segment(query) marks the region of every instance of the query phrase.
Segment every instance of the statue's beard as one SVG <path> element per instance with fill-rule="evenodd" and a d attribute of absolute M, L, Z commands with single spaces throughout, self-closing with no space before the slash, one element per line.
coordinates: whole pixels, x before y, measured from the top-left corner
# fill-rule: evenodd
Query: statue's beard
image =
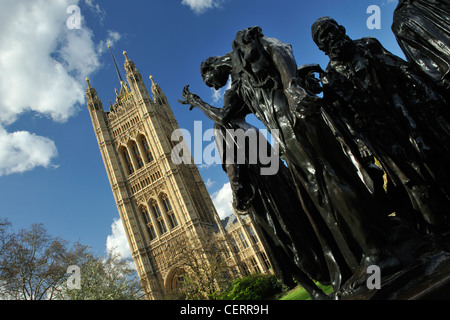
<path fill-rule="evenodd" d="M 350 59 L 352 57 L 354 50 L 354 46 L 352 41 L 348 39 L 343 39 L 335 42 L 333 44 L 330 49 L 328 53 L 328 55 L 331 59 L 346 60 Z"/>

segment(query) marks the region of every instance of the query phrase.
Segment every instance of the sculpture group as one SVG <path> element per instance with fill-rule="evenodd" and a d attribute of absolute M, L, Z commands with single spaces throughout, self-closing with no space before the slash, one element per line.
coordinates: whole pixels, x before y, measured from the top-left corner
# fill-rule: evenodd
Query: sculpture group
<path fill-rule="evenodd" d="M 260 164 L 251 163 L 247 153 L 244 161 L 224 161 L 223 168 L 231 181 L 235 211 L 251 214 L 267 240 L 268 251 L 276 262 L 276 271 L 288 283 L 293 277 L 316 299 L 329 299 L 317 286 L 316 282 L 333 285 L 334 291 L 332 298 L 346 298 L 364 288 L 368 265 L 377 265 L 390 280 L 402 277 L 416 277 L 424 270 L 417 266 L 424 257 L 447 257 L 447 236 L 450 229 L 450 107 L 448 103 L 450 90 L 450 0 L 400 0 L 394 15 L 393 31 L 408 60 L 404 60 L 389 52 L 375 38 L 351 39 L 346 35 L 346 29 L 330 17 L 319 18 L 311 27 L 313 42 L 331 59 L 325 71 L 318 64 L 297 65 L 291 46 L 264 35 L 258 26 L 239 31 L 232 44 L 232 51 L 224 55 L 209 58 L 201 64 L 201 75 L 206 85 L 218 89 L 224 87 L 231 75 L 231 88 L 225 92 L 223 108 L 210 106 L 185 87 L 180 102 L 199 109 L 215 122 L 216 140 L 223 157 L 229 148 L 248 153 L 248 146 L 236 144 L 225 148 L 227 129 L 258 131 L 244 120 L 248 114 L 253 114 L 270 130 L 278 132 L 277 139 L 280 149 L 280 169 L 276 175 L 265 176 L 260 174 Z M 260 143 L 268 143 L 262 135 L 258 135 Z"/>

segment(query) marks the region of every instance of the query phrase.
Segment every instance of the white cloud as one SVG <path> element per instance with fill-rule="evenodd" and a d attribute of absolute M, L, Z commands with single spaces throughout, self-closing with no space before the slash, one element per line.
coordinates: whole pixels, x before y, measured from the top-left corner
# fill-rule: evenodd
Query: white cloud
<path fill-rule="evenodd" d="M 7 127 L 18 120 L 23 112 L 33 112 L 49 117 L 56 122 L 65 122 L 78 111 L 85 102 L 85 85 L 84 78 L 95 71 L 100 67 L 99 54 L 94 43 L 92 31 L 85 25 L 81 14 L 81 29 L 68 29 L 66 22 L 70 16 L 67 12 L 67 8 L 72 5 L 78 5 L 79 0 L 1 0 L 0 5 L 0 73 L 0 140 L 3 147 L 0 156 L 0 175 L 29 171 L 38 166 L 49 167 L 57 154 L 55 144 L 50 139 L 28 132 L 20 131 L 11 133 L 7 132 Z M 118 34 L 109 33 L 112 40 L 118 39 Z M 91 1 L 86 0 L 86 4 L 100 8 Z M 15 159 L 18 163 L 8 159 Z"/>
<path fill-rule="evenodd" d="M 220 164 L 213 163 L 209 164 L 202 163 L 204 164 L 201 164 L 197 165 L 198 169 L 201 170 L 206 170 L 216 166 Z"/>
<path fill-rule="evenodd" d="M 385 1 L 381 2 L 381 5 L 384 6 L 388 5 L 392 3 L 398 3 L 398 0 L 387 0 L 387 4 Z"/>
<path fill-rule="evenodd" d="M 115 43 L 119 41 L 121 38 L 121 37 L 120 33 L 112 30 L 108 30 L 108 35 L 106 39 L 101 41 L 100 42 L 97 47 L 97 51 L 99 55 L 100 54 L 106 51 L 108 45 L 112 47 L 114 47 Z"/>
<path fill-rule="evenodd" d="M 212 196 L 212 200 L 215 206 L 217 212 L 220 218 L 223 219 L 232 214 L 233 214 L 232 201 L 233 200 L 231 186 L 229 182 L 225 183 L 221 189 L 213 194 Z"/>
<path fill-rule="evenodd" d="M 126 259 L 130 259 L 132 256 L 122 222 L 120 219 L 115 219 L 111 226 L 111 235 L 107 235 L 106 246 L 106 250 L 109 252 L 116 252 L 120 254 L 121 258 Z"/>
<path fill-rule="evenodd" d="M 213 88 L 211 88 L 212 92 L 212 95 L 213 103 L 216 103 L 223 99 L 225 92 L 231 88 L 231 75 L 226 86 L 217 90 Z"/>
<path fill-rule="evenodd" d="M 206 10 L 215 8 L 220 7 L 220 6 L 223 1 L 224 0 L 182 0 L 182 4 L 185 5 L 189 6 L 195 13 L 200 14 L 206 11 Z"/>
<path fill-rule="evenodd" d="M 106 15 L 105 9 L 104 11 L 97 3 L 94 3 L 94 0 L 85 0 L 85 3 L 87 7 L 99 17 L 101 22 L 103 22 L 104 19 Z"/>
<path fill-rule="evenodd" d="M 90 38 L 85 29 L 77 30 L 70 30 L 66 27 L 65 23 L 69 16 L 66 12 L 67 7 L 74 2 L 69 0 L 63 1 L 32 0 L 16 1 L 7 0 L 0 3 L 0 28 L 2 32 L 0 39 L 0 73 L 4 79 L 0 83 L 0 123 L 7 124 L 14 122 L 19 114 L 30 109 L 49 116 L 56 121 L 66 121 L 75 111 L 74 105 L 83 102 L 84 90 L 72 75 L 81 71 L 89 71 L 88 66 L 79 71 L 80 64 L 79 57 L 73 57 L 73 49 Z M 87 60 L 86 65 L 93 66 Z M 83 49 L 89 47 L 84 44 Z"/>
<path fill-rule="evenodd" d="M 38 166 L 48 167 L 50 164 L 49 159 L 51 159 L 57 155 L 57 150 L 54 142 L 47 138 L 34 135 L 23 131 L 11 133 L 7 133 L 3 130 L 1 130 L 0 137 L 0 175 L 5 175 L 24 172 Z"/>
<path fill-rule="evenodd" d="M 121 39 L 121 35 L 117 32 L 116 31 L 108 30 L 108 37 L 106 41 L 106 44 L 112 46 L 118 41 Z"/>
<path fill-rule="evenodd" d="M 99 58 L 92 40 L 93 36 L 92 31 L 84 27 L 82 30 L 73 31 L 67 33 L 66 38 L 65 45 L 58 51 L 60 60 L 61 60 L 65 70 L 80 84 L 83 83 L 86 76 L 95 70 L 100 66 Z"/>
<path fill-rule="evenodd" d="M 223 98 L 223 94 L 221 89 L 217 90 L 216 91 L 213 87 L 212 89 L 213 94 L 212 92 L 213 103 L 217 103 L 219 100 Z"/>
<path fill-rule="evenodd" d="M 212 187 L 215 183 L 215 181 L 212 181 L 209 177 L 205 183 L 206 187 L 208 188 Z"/>

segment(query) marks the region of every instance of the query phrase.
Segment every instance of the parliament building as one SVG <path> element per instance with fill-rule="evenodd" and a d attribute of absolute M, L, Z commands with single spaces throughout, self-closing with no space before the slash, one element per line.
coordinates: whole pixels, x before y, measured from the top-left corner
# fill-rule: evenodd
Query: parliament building
<path fill-rule="evenodd" d="M 194 256 L 195 263 L 206 266 L 217 262 L 217 257 L 210 252 L 220 252 L 220 259 L 228 265 L 230 279 L 252 273 L 273 273 L 271 263 L 253 221 L 247 216 L 232 215 L 221 221 L 201 176 L 195 164 L 183 164 L 175 165 L 171 160 L 171 153 L 174 145 L 171 139 L 172 132 L 180 128 L 164 93 L 151 76 L 151 95 L 147 90 L 140 72 L 124 51 L 126 76 L 126 81 L 123 81 L 112 52 L 111 53 L 120 81 L 120 90 L 116 90 L 116 99 L 107 112 L 88 78 L 86 94 L 88 109 L 109 181 L 141 284 L 147 299 L 166 299 L 182 285 L 182 281 L 188 272 L 199 272 L 187 262 L 189 256 Z"/>

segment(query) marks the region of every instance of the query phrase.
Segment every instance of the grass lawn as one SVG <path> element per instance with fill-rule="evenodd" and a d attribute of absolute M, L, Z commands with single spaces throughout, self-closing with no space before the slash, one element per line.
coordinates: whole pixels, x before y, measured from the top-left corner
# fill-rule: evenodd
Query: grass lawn
<path fill-rule="evenodd" d="M 282 296 L 279 300 L 311 300 L 310 296 L 309 295 L 303 287 L 299 286 L 297 286 L 297 287 L 288 292 L 286 295 Z M 333 290 L 332 286 L 323 286 L 319 284 L 317 285 L 327 294 L 331 293 Z"/>

